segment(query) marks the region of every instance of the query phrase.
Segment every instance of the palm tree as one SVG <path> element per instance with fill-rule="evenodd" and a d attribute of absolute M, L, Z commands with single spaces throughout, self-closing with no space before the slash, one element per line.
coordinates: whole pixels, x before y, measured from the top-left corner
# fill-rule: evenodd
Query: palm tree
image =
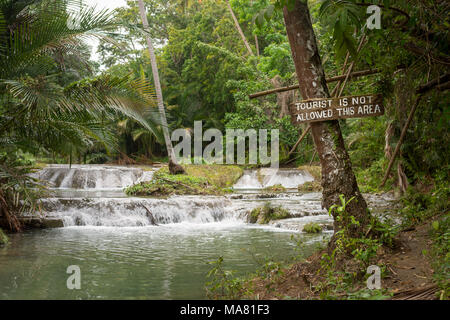
<path fill-rule="evenodd" d="M 150 38 L 147 33 L 146 38 L 147 44 L 150 57 L 153 76 L 157 99 L 158 107 L 160 114 L 165 142 L 168 154 L 169 162 L 169 169 L 170 173 L 174 174 L 185 173 L 184 169 L 177 163 L 169 133 L 166 115 L 164 105 L 161 86 L 159 78 L 159 74 L 154 50 L 153 45 Z M 149 27 L 145 8 L 143 0 L 138 0 L 140 14 L 145 32 L 148 33 Z"/>
<path fill-rule="evenodd" d="M 116 148 L 117 138 L 108 125 L 120 115 L 125 115 L 136 121 L 147 130 L 157 135 L 160 123 L 152 120 L 149 105 L 155 105 L 153 88 L 147 80 L 103 74 L 93 79 L 83 79 L 66 86 L 55 80 L 62 72 L 55 67 L 63 63 L 68 56 L 78 58 L 80 65 L 86 65 L 80 52 L 81 40 L 87 37 L 96 37 L 117 44 L 109 35 L 118 26 L 107 11 L 95 12 L 93 8 L 79 7 L 79 0 L 0 0 L 0 216 L 8 219 L 10 230 L 19 231 L 20 225 L 14 216 L 26 211 L 31 213 L 36 209 L 39 196 L 36 192 L 38 183 L 27 175 L 29 169 L 23 167 L 13 156 L 19 148 L 25 151 L 38 151 L 43 150 L 64 154 L 71 154 L 74 149 L 89 148 L 94 143 L 102 143 L 106 149 Z M 67 8 L 78 8 L 72 13 L 68 13 Z"/>

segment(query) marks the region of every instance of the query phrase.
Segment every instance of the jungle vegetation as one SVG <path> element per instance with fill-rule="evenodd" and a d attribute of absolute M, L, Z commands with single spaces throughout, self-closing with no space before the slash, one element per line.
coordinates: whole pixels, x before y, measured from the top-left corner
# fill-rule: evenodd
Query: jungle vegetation
<path fill-rule="evenodd" d="M 298 80 L 281 8 L 295 6 L 296 1 L 242 0 L 219 1 L 207 0 L 144 0 L 149 28 L 142 25 L 138 3 L 132 0 L 112 14 L 84 6 L 80 9 L 78 0 L 0 0 L 0 92 L 1 96 L 0 113 L 0 214 L 11 221 L 10 229 L 17 231 L 20 227 L 14 216 L 26 210 L 35 210 L 43 188 L 26 174 L 34 167 L 43 163 L 107 163 L 130 164 L 167 161 L 167 142 L 156 95 L 151 55 L 147 49 L 147 37 L 153 42 L 169 132 L 180 127 L 192 134 L 194 121 L 202 120 L 204 129 L 280 129 L 280 164 L 300 166 L 318 162 L 313 140 L 306 125 L 295 127 L 290 123 L 288 104 L 303 98 L 297 89 L 251 98 L 254 93 L 298 84 Z M 399 193 L 448 193 L 449 51 L 449 4 L 445 1 L 370 1 L 381 8 L 381 29 L 369 29 L 364 26 L 368 17 L 366 1 L 310 0 L 308 4 L 323 68 L 327 79 L 366 70 L 367 75 L 329 83 L 330 93 L 341 96 L 374 93 L 383 94 L 386 114 L 381 117 L 341 120 L 339 125 L 361 192 L 395 191 Z M 99 38 L 98 61 L 92 61 L 89 47 L 84 40 L 91 37 Z M 386 183 L 380 186 L 397 144 L 399 149 Z M 303 132 L 305 139 L 296 144 Z"/>

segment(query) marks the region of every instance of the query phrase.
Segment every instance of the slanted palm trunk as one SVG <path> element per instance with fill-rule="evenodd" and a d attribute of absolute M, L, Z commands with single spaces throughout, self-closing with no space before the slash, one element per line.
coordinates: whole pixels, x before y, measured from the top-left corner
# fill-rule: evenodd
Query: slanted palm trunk
<path fill-rule="evenodd" d="M 254 54 L 244 34 L 236 17 L 229 2 L 229 0 L 225 1 L 227 2 L 228 9 L 232 17 L 236 28 L 244 44 L 247 49 L 250 56 L 253 56 Z"/>
<path fill-rule="evenodd" d="M 172 174 L 184 173 L 184 169 L 179 165 L 177 163 L 172 144 L 169 132 L 165 111 L 158 69 L 154 49 L 150 37 L 146 34 L 146 39 L 148 47 L 150 57 L 153 76 L 159 112 L 161 117 L 163 133 L 168 154 L 169 162 L 169 169 Z M 145 8 L 143 0 L 138 0 L 139 8 L 142 21 L 144 29 L 147 33 L 149 30 L 149 26 L 148 22 Z"/>
<path fill-rule="evenodd" d="M 360 222 L 360 226 L 353 225 L 348 229 L 352 235 L 356 236 L 361 234 L 369 222 L 369 216 L 366 203 L 359 190 L 351 165 L 350 159 L 345 147 L 338 120 L 331 121 L 311 123 L 313 139 L 320 159 L 322 170 L 322 177 L 323 195 L 322 206 L 328 209 L 335 204 L 340 205 L 339 195 L 343 194 L 346 200 L 354 198 L 345 209 L 349 216 L 353 216 Z M 306 1 L 296 1 L 295 8 L 290 12 L 285 6 L 283 10 L 285 23 L 301 92 L 303 99 L 318 98 L 325 98 L 330 97 L 321 60 L 319 53 L 315 35 L 312 26 L 308 7 Z M 337 212 L 333 212 L 335 232 L 342 229 L 343 225 L 348 224 L 348 220 L 344 219 L 339 222 L 337 218 Z"/>

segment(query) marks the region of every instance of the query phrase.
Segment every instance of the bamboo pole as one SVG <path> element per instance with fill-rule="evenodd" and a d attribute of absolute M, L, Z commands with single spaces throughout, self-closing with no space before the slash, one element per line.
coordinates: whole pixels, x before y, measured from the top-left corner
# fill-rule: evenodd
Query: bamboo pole
<path fill-rule="evenodd" d="M 259 92 L 249 95 L 249 98 L 252 99 L 271 94 L 288 91 L 295 90 L 299 88 L 298 84 L 290 86 L 277 88 Z M 379 73 L 381 69 L 375 69 L 371 70 L 366 70 L 354 72 L 350 74 L 348 78 L 355 78 Z M 338 76 L 332 77 L 326 79 L 327 83 L 330 83 L 338 81 L 345 80 L 347 76 L 347 74 L 346 74 Z"/>
<path fill-rule="evenodd" d="M 348 71 L 343 84 L 339 92 L 338 97 L 341 97 L 344 89 L 346 85 L 350 75 L 352 71 L 356 61 L 356 56 L 355 58 L 351 63 L 349 67 Z M 357 55 L 361 51 L 363 44 L 366 38 L 365 33 L 361 38 L 360 42 L 357 49 Z"/>
<path fill-rule="evenodd" d="M 290 151 L 288 154 L 288 157 L 296 150 L 298 146 L 301 142 L 306 136 L 310 130 L 311 128 L 309 124 L 306 129 L 304 131 L 299 139 L 294 146 Z"/>
<path fill-rule="evenodd" d="M 313 155 L 309 164 L 309 166 L 311 166 L 317 153 L 317 149 L 316 151 L 315 149 Z"/>
<path fill-rule="evenodd" d="M 388 178 L 393 165 L 398 154 L 400 150 L 400 148 L 403 142 L 406 135 L 406 133 L 412 121 L 414 114 L 421 99 L 422 95 L 419 95 L 416 100 L 411 110 L 406 123 L 402 130 L 400 138 L 397 144 L 394 152 L 390 160 L 388 167 L 386 171 L 380 187 L 384 186 Z"/>

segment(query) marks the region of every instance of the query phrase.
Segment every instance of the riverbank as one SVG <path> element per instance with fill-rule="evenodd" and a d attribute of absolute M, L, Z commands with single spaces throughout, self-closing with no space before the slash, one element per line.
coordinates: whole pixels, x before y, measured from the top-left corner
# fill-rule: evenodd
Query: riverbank
<path fill-rule="evenodd" d="M 372 263 L 377 266 L 381 266 L 381 289 L 372 291 L 367 288 L 367 276 L 361 277 L 356 281 L 348 282 L 351 272 L 362 272 L 353 262 L 345 264 L 334 270 L 327 269 L 324 265 L 324 258 L 327 254 L 327 250 L 321 250 L 302 262 L 295 264 L 289 268 L 279 271 L 277 276 L 260 277 L 252 279 L 246 284 L 253 295 L 242 298 L 275 299 L 411 299 L 417 298 L 424 299 L 442 299 L 448 297 L 445 288 L 440 288 L 435 281 L 431 258 L 425 254 L 428 250 L 432 239 L 429 235 L 430 229 L 429 223 L 411 230 L 400 232 L 396 240 L 396 246 L 392 248 L 381 247 Z"/>
<path fill-rule="evenodd" d="M 450 230 L 448 187 L 436 187 L 429 195 L 423 194 L 412 188 L 400 201 L 400 220 L 388 219 L 377 223 L 378 236 L 372 237 L 366 235 L 359 238 L 347 238 L 341 234 L 335 235 L 335 240 L 344 245 L 339 250 L 331 249 L 325 244 L 317 249 L 315 253 L 306 258 L 296 259 L 288 264 L 278 261 L 268 261 L 255 273 L 244 278 L 225 278 L 221 287 L 223 294 L 216 290 L 209 290 L 211 298 L 218 299 L 226 298 L 243 299 L 410 299 L 448 299 L 450 290 L 449 286 L 450 272 L 449 268 Z M 379 289 L 369 290 L 367 282 L 371 274 L 367 272 L 369 266 L 380 267 L 381 285 Z M 386 216 L 394 217 L 392 210 Z M 299 242 L 298 249 L 302 248 L 303 243 Z M 218 282 L 216 277 L 211 283 Z"/>

